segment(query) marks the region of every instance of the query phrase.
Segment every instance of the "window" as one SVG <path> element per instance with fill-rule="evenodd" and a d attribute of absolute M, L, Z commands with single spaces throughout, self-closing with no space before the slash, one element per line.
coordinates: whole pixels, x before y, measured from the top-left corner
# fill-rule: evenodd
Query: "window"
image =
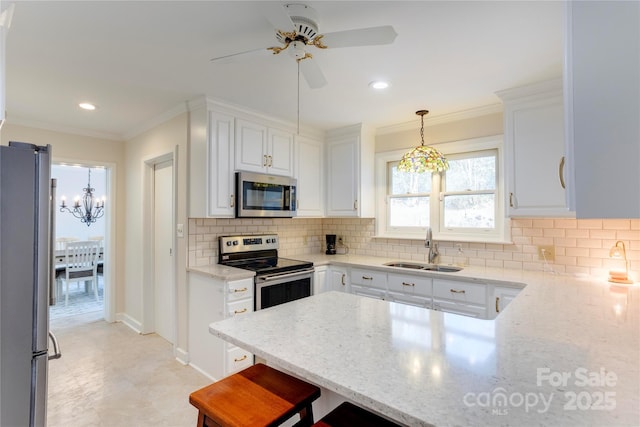
<path fill-rule="evenodd" d="M 508 240 L 508 227 L 504 227 L 505 221 L 503 212 L 501 174 L 501 157 L 502 141 L 499 136 L 441 144 L 437 148 L 445 154 L 449 162 L 449 170 L 441 174 L 412 174 L 398 171 L 397 164 L 405 150 L 381 153 L 376 156 L 376 174 L 378 182 L 377 236 L 382 237 L 423 239 L 428 225 L 433 229 L 435 239 L 467 241 L 503 242 Z"/>

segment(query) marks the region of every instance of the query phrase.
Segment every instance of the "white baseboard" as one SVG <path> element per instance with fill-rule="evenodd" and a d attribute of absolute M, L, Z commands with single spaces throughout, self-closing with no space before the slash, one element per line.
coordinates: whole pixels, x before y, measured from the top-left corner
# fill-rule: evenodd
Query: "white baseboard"
<path fill-rule="evenodd" d="M 180 348 L 176 348 L 175 351 L 175 357 L 178 362 L 184 365 L 189 365 L 189 355 L 188 351 L 185 350 Z"/>
<path fill-rule="evenodd" d="M 219 379 L 213 377 L 203 370 L 198 367 L 199 366 L 192 364 L 194 363 L 189 363 L 189 366 L 200 373 L 214 382 L 218 381 Z"/>
<path fill-rule="evenodd" d="M 116 321 L 122 322 L 124 324 L 130 328 L 137 333 L 140 334 L 142 333 L 142 324 L 138 321 L 127 314 L 125 313 L 117 313 L 116 317 Z"/>

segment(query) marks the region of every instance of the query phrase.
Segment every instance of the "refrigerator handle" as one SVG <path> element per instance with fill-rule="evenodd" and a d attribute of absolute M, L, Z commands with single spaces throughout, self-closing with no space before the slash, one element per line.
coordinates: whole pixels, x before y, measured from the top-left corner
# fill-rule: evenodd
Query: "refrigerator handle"
<path fill-rule="evenodd" d="M 53 344 L 54 355 L 49 355 L 48 358 L 50 360 L 57 359 L 61 358 L 62 355 L 60 351 L 59 346 L 57 339 L 54 334 L 50 331 L 49 332 L 49 337 Z"/>

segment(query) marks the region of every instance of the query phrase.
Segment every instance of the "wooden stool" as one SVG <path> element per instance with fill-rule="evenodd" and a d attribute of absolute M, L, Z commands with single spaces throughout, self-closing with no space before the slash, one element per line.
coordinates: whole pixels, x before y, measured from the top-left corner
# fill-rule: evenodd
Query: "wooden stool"
<path fill-rule="evenodd" d="M 379 416 L 362 408 L 348 402 L 344 402 L 312 426 L 321 427 L 349 427 L 356 426 L 379 427 L 400 427 L 400 425 Z"/>
<path fill-rule="evenodd" d="M 312 402 L 320 396 L 320 388 L 262 364 L 257 364 L 190 394 L 189 402 L 199 410 L 197 427 L 220 426 L 226 427 L 237 426 L 277 426 L 296 414 L 300 414 L 300 420 L 295 426 L 309 426 L 313 424 Z"/>

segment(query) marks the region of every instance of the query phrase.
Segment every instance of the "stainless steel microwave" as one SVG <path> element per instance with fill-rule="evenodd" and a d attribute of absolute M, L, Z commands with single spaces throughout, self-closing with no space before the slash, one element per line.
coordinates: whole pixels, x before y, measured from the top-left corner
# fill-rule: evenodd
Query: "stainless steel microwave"
<path fill-rule="evenodd" d="M 236 172 L 236 217 L 292 217 L 296 216 L 296 192 L 297 180 L 293 178 L 289 177 L 248 172 Z"/>

